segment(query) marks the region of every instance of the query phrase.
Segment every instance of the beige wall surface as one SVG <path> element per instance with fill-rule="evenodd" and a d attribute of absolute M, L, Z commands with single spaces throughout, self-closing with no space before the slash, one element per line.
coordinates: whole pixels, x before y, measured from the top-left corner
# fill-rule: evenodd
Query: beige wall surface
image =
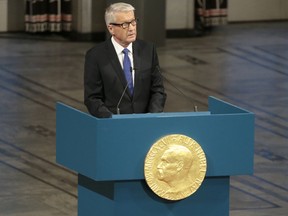
<path fill-rule="evenodd" d="M 194 0 L 176 0 L 178 1 L 172 0 L 166 0 L 166 29 L 193 29 L 194 27 Z"/>
<path fill-rule="evenodd" d="M 288 19 L 288 1 L 286 0 L 232 0 L 228 0 L 228 21 L 232 22 L 243 21 L 256 21 L 277 20 Z"/>

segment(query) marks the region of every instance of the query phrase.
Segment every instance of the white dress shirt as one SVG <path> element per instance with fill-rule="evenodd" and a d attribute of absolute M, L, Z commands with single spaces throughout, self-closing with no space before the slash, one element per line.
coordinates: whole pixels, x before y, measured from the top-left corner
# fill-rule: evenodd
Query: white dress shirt
<path fill-rule="evenodd" d="M 123 70 L 123 64 L 124 56 L 124 52 L 123 54 L 124 47 L 123 47 L 119 44 L 117 43 L 113 37 L 111 37 L 111 40 L 114 47 L 120 63 L 122 67 Z M 134 78 L 135 72 L 134 68 L 133 53 L 132 44 L 131 42 L 127 48 L 129 51 L 128 56 L 130 60 L 132 69 L 132 73 L 133 87 L 134 85 Z"/>

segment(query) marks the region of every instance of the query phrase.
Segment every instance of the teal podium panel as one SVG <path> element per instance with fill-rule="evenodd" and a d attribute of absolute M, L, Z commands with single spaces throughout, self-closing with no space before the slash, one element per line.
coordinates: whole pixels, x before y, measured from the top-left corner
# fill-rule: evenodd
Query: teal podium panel
<path fill-rule="evenodd" d="M 196 193 L 189 197 L 180 201 L 175 202 L 164 200 L 154 194 L 146 184 L 145 180 L 137 181 L 102 182 L 96 182 L 83 176 L 79 176 L 79 182 L 78 191 L 79 197 L 85 197 L 89 199 L 79 199 L 78 206 L 79 215 L 95 215 L 108 216 L 112 215 L 119 216 L 135 215 L 140 216 L 148 216 L 152 215 L 163 216 L 190 216 L 194 215 L 199 216 L 203 215 L 208 216 L 216 215 L 227 216 L 229 215 L 229 177 L 224 177 L 206 178 Z M 102 191 L 105 187 L 106 192 Z"/>
<path fill-rule="evenodd" d="M 56 161 L 60 164 L 79 173 L 78 178 L 78 202 L 79 216 L 98 215 L 109 216 L 144 215 L 182 216 L 189 215 L 222 216 L 229 215 L 229 177 L 233 175 L 245 175 L 253 173 L 254 137 L 254 114 L 213 97 L 209 97 L 209 111 L 203 112 L 169 113 L 145 114 L 115 115 L 111 118 L 105 119 L 100 119 L 61 103 L 57 103 L 56 122 Z M 154 194 L 146 184 L 144 177 L 144 163 L 146 155 L 153 144 L 161 138 L 171 134 L 181 134 L 191 137 L 199 143 L 205 153 L 207 161 L 207 170 L 205 179 L 199 189 L 194 194 L 187 198 L 179 201 L 167 201 Z"/>

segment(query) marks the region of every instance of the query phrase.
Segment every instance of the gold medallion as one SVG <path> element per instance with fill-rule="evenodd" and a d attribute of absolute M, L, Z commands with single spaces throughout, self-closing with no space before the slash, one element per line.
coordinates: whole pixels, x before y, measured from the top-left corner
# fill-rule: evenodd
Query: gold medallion
<path fill-rule="evenodd" d="M 200 145 L 193 139 L 187 136 L 179 134 L 171 134 L 173 135 L 168 135 L 160 139 L 154 143 L 147 154 L 145 159 L 144 172 L 146 182 L 153 192 L 162 198 L 169 200 L 180 200 L 185 198 L 196 192 L 201 185 L 205 177 L 207 167 L 206 156 Z"/>

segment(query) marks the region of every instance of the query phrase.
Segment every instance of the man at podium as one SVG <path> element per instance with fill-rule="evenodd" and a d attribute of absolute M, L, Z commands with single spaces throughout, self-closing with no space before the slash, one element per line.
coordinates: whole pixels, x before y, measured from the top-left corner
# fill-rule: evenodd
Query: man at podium
<path fill-rule="evenodd" d="M 94 116 L 101 118 L 110 117 L 114 114 L 147 113 L 163 112 L 166 96 L 164 89 L 162 76 L 160 72 L 157 52 L 154 44 L 137 39 L 136 40 L 138 19 L 135 16 L 135 9 L 132 5 L 124 3 L 116 3 L 111 5 L 106 9 L 105 16 L 105 20 L 107 28 L 111 36 L 105 41 L 96 45 L 86 53 L 85 61 L 84 84 L 84 102 L 89 112 Z"/>

